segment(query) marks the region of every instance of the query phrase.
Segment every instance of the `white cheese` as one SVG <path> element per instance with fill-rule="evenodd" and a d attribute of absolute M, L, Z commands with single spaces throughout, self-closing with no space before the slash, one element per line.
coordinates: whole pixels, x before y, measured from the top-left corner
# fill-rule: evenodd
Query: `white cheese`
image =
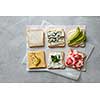
<path fill-rule="evenodd" d="M 64 32 L 61 30 L 52 30 L 47 32 L 48 38 L 48 45 L 50 46 L 61 45 L 65 43 L 64 36 Z M 56 33 L 56 34 L 55 35 L 55 33 Z M 54 41 L 53 42 L 53 40 L 54 40 Z"/>
<path fill-rule="evenodd" d="M 63 63 L 62 62 L 62 58 L 63 60 L 62 56 L 63 57 L 61 52 L 53 52 L 49 54 L 48 63 L 48 68 L 55 68 L 53 69 L 58 68 L 64 68 L 65 67 Z M 57 55 L 60 55 L 60 61 L 56 63 L 52 62 L 51 58 L 52 54 L 53 56 Z"/>

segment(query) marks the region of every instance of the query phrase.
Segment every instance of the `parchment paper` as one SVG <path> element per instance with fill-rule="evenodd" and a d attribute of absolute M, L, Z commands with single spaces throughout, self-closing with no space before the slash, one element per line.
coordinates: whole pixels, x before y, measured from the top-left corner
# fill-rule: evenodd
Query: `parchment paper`
<path fill-rule="evenodd" d="M 47 34 L 45 34 L 45 47 L 37 48 L 33 48 L 35 49 L 31 48 L 31 49 L 30 48 L 29 49 L 26 41 L 26 54 L 22 61 L 22 64 L 25 64 L 26 66 L 27 71 L 34 71 L 32 72 L 36 71 L 40 72 L 38 71 L 47 71 L 55 74 L 69 78 L 74 80 L 78 80 L 80 76 L 81 72 L 81 71 L 78 71 L 74 69 L 68 68 L 67 67 L 63 70 L 58 69 L 54 70 L 48 69 L 28 69 L 27 62 L 27 51 L 30 50 L 42 50 L 45 51 L 46 57 L 46 62 L 48 62 L 48 52 L 51 51 L 63 51 L 65 54 L 65 58 L 66 58 L 68 50 L 71 48 L 66 45 L 64 48 L 49 48 L 47 44 Z M 49 27 L 58 27 L 62 28 L 60 27 L 64 28 L 65 32 L 66 32 L 71 29 L 73 29 L 78 26 L 79 26 L 83 29 L 86 29 L 86 26 L 84 25 L 65 25 L 67 26 L 63 25 L 53 25 L 48 22 L 44 20 L 45 21 L 42 21 L 41 25 L 37 26 L 31 25 L 32 26 L 28 25 L 27 27 L 36 28 L 43 28 L 44 30 Z M 86 45 L 86 47 L 84 48 L 73 48 L 84 53 L 87 55 L 85 62 L 85 64 L 82 70 L 83 71 L 86 71 L 86 67 L 87 61 L 89 58 L 93 50 L 94 46 L 91 44 L 87 42 Z M 66 39 L 66 36 L 65 37 Z"/>

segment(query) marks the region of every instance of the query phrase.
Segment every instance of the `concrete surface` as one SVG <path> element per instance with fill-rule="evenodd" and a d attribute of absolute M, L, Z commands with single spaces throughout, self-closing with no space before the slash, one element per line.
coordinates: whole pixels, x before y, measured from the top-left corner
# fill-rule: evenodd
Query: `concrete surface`
<path fill-rule="evenodd" d="M 100 17 L 59 17 L 35 17 L 37 16 L 29 17 L 11 17 L 9 16 L 5 17 L 1 16 L 0 19 L 0 82 L 14 82 L 21 83 L 19 82 L 31 83 L 29 82 L 33 83 L 33 82 L 37 83 L 43 82 L 41 83 L 47 82 L 51 82 L 49 83 L 56 82 L 61 82 L 59 83 L 66 82 L 71 82 L 75 83 L 82 82 L 80 83 L 87 82 L 100 82 L 100 44 L 99 46 L 100 40 Z M 21 64 L 21 61 L 25 54 L 25 35 L 24 37 L 25 29 L 25 25 L 30 24 L 39 24 L 43 21 L 41 20 L 45 20 L 49 21 L 54 24 L 61 25 L 79 24 L 83 24 L 87 25 L 87 29 L 88 41 L 96 46 L 93 53 L 88 61 L 87 68 L 87 72 L 83 72 L 80 79 L 78 81 L 74 81 L 69 79 L 49 73 L 45 72 L 27 72 L 25 68 L 26 67 Z"/>

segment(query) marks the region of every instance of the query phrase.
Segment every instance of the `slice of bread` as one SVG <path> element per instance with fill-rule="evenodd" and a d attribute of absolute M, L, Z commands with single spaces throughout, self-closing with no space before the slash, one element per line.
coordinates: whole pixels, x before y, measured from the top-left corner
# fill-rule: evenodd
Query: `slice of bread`
<path fill-rule="evenodd" d="M 55 45 L 48 45 L 49 48 L 60 48 L 65 47 L 65 43 L 61 43 L 63 44 Z"/>
<path fill-rule="evenodd" d="M 60 52 L 56 51 L 58 52 L 52 52 L 48 53 L 48 69 L 64 69 L 65 68 L 64 63 L 64 52 Z M 56 55 L 60 55 L 60 61 L 55 63 L 53 62 L 52 61 L 51 56 L 55 56 Z"/>
<path fill-rule="evenodd" d="M 68 53 L 66 58 L 67 58 L 67 60 L 65 61 L 65 66 L 73 69 L 80 70 L 84 67 L 85 59 L 86 58 L 86 54 L 82 52 L 76 50 L 74 51 L 75 52 L 75 54 L 72 54 L 74 52 L 72 51 L 73 49 L 71 49 Z M 82 58 L 81 58 L 81 61 L 83 61 L 83 65 L 81 65 L 81 67 L 78 67 L 76 65 L 80 61 L 80 59 L 79 60 L 77 60 L 77 53 L 78 55 L 81 55 Z M 72 62 L 72 64 L 69 65 L 66 63 L 66 61 L 68 61 L 68 59 L 72 59 L 73 62 Z M 75 57 L 75 54 L 76 54 L 76 57 Z M 74 55 L 72 56 L 72 55 Z M 73 63 L 75 63 L 73 64 Z M 75 65 L 74 64 L 75 64 Z"/>
<path fill-rule="evenodd" d="M 49 28 L 48 30 L 47 28 L 47 33 L 48 43 L 48 47 L 52 48 L 63 47 L 65 46 L 65 34 L 64 29 L 60 28 Z"/>
<path fill-rule="evenodd" d="M 45 38 L 44 33 L 42 29 L 35 29 L 31 30 L 28 30 L 27 33 L 27 37 L 28 45 L 30 48 L 35 47 L 43 47 L 44 46 Z"/>
<path fill-rule="evenodd" d="M 78 44 L 75 45 L 71 45 L 67 43 L 69 47 L 75 47 L 75 48 L 79 47 L 84 48 L 86 45 L 86 41 L 85 41 L 83 42 L 82 42 Z M 70 29 L 71 30 L 67 31 L 67 39 L 69 35 L 75 33 L 76 32 L 76 28 L 72 29 L 74 28 Z M 84 34 L 86 34 L 86 30 L 80 27 L 81 31 L 84 31 Z"/>
<path fill-rule="evenodd" d="M 45 52 L 43 51 L 28 51 L 28 68 L 32 69 L 33 68 L 46 68 L 45 54 Z"/>

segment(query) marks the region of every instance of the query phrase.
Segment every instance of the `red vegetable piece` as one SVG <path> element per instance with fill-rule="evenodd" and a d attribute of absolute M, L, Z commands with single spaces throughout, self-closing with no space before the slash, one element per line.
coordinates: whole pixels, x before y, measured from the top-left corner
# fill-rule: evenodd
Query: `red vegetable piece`
<path fill-rule="evenodd" d="M 73 61 L 71 58 L 68 58 L 66 62 L 67 65 L 72 65 Z"/>

